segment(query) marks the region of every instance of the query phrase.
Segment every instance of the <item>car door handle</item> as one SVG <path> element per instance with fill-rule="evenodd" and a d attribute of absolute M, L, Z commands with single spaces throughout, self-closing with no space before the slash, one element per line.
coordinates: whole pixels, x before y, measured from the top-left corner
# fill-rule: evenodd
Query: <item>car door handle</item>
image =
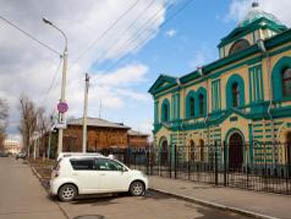
<path fill-rule="evenodd" d="M 101 174 L 99 175 L 101 176 L 105 176 L 107 174 L 103 173 Z"/>

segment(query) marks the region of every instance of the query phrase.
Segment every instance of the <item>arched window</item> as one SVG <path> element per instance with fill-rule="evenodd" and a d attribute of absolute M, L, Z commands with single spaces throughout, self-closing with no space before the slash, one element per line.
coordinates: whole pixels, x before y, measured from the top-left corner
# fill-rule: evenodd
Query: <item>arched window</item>
<path fill-rule="evenodd" d="M 207 92 L 206 88 L 202 87 L 200 87 L 197 91 L 197 102 L 196 111 L 199 117 L 205 116 L 207 112 Z"/>
<path fill-rule="evenodd" d="M 282 79 L 283 91 L 283 96 L 286 97 L 291 97 L 291 68 L 288 68 L 283 71 Z"/>
<path fill-rule="evenodd" d="M 168 115 L 168 109 L 169 111 L 168 106 L 169 105 L 165 105 L 164 108 L 164 121 L 167 122 L 169 120 Z"/>
<path fill-rule="evenodd" d="M 238 52 L 242 51 L 248 48 L 250 45 L 248 41 L 244 39 L 242 39 L 233 44 L 229 51 L 229 55 L 231 55 Z"/>
<path fill-rule="evenodd" d="M 204 140 L 200 139 L 199 143 L 200 149 L 200 161 L 203 162 L 204 160 Z"/>
<path fill-rule="evenodd" d="M 197 102 L 196 92 L 192 90 L 188 92 L 186 99 L 186 104 L 185 108 L 186 112 L 186 118 L 191 119 L 193 119 L 196 115 L 196 109 L 195 109 L 197 106 L 196 100 Z"/>
<path fill-rule="evenodd" d="M 231 108 L 244 106 L 245 102 L 244 84 L 244 80 L 241 76 L 237 74 L 234 74 L 229 77 L 229 78 L 226 85 L 226 103 L 227 109 L 231 109 Z"/>
<path fill-rule="evenodd" d="M 205 109 L 205 99 L 203 94 L 200 94 L 199 97 L 199 115 L 202 116 L 204 115 Z"/>
<path fill-rule="evenodd" d="M 195 159 L 195 144 L 193 140 L 191 140 L 190 143 L 190 157 L 191 161 L 194 161 Z"/>
<path fill-rule="evenodd" d="M 195 100 L 192 96 L 189 101 L 190 105 L 190 117 L 194 117 L 195 115 Z"/>
<path fill-rule="evenodd" d="M 281 58 L 277 61 L 277 62 L 273 68 L 272 74 L 273 90 L 273 97 L 275 101 L 284 101 L 284 98 L 289 97 L 291 97 L 290 92 L 290 78 L 291 60 L 291 56 L 285 56 Z"/>
<path fill-rule="evenodd" d="M 168 105 L 164 105 L 163 108 L 163 113 L 164 121 L 168 121 L 169 120 L 168 116 L 168 112 L 169 108 L 168 110 Z"/>
<path fill-rule="evenodd" d="M 240 96 L 239 86 L 237 82 L 234 82 L 232 85 L 232 107 L 237 107 L 239 106 Z"/>
<path fill-rule="evenodd" d="M 162 104 L 162 115 L 161 113 L 162 119 L 161 118 L 162 122 L 168 122 L 170 119 L 170 112 L 169 105 L 170 105 L 168 100 L 166 99 L 165 99 Z"/>

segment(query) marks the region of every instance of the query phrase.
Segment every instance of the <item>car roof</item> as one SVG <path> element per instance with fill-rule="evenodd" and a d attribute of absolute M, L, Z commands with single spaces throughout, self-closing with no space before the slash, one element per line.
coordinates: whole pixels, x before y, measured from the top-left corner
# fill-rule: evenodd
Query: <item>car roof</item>
<path fill-rule="evenodd" d="M 99 153 L 89 153 L 73 152 L 63 152 L 59 154 L 57 158 L 58 161 L 60 158 L 71 157 L 87 157 L 92 156 L 90 157 L 95 156 L 93 157 L 100 156 L 105 156 Z"/>

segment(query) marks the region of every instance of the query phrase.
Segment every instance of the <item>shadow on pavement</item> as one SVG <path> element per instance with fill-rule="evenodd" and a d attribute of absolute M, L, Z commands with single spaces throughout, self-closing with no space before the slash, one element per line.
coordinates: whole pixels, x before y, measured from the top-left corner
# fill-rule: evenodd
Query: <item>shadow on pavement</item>
<path fill-rule="evenodd" d="M 127 193 L 109 194 L 95 195 L 84 195 L 80 196 L 74 201 L 70 202 L 70 204 L 75 205 L 84 205 L 89 204 L 101 206 L 106 206 L 116 204 L 118 204 L 118 200 L 125 198 L 130 198 L 134 199 L 135 198 L 139 200 L 153 199 L 154 200 L 172 199 L 172 197 L 167 195 L 162 194 L 151 191 L 146 191 L 145 195 L 140 197 L 133 197 L 131 196 Z M 50 201 L 59 202 L 61 203 L 56 196 L 52 196 L 48 193 L 47 197 Z"/>
<path fill-rule="evenodd" d="M 222 211 L 222 210 L 205 207 L 206 208 L 200 207 L 198 207 L 197 210 L 202 216 L 195 217 L 192 219 L 208 219 L 212 218 L 219 219 L 251 219 L 251 217 L 249 217 L 241 215 L 228 211 Z"/>
<path fill-rule="evenodd" d="M 93 195 L 95 196 L 91 195 L 93 196 L 89 195 L 91 196 L 81 196 L 76 199 L 76 200 L 71 202 L 71 204 L 75 205 L 92 204 L 92 205 L 105 206 L 117 204 L 117 200 L 123 197 L 125 196 L 118 195 L 120 196 L 114 195 L 108 196 L 110 195 L 105 196 L 101 195 L 103 196 L 97 195 L 99 196 Z"/>

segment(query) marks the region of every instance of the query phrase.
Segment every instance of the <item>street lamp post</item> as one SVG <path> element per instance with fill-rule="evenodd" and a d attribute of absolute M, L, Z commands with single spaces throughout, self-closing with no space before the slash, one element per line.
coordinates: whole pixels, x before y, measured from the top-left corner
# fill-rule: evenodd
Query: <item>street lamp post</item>
<path fill-rule="evenodd" d="M 55 28 L 55 29 L 61 33 L 65 40 L 65 45 L 63 53 L 63 63 L 62 76 L 61 95 L 60 102 L 65 102 L 66 86 L 66 78 L 67 64 L 68 50 L 67 45 L 68 47 L 68 40 L 66 35 L 63 31 L 50 21 L 48 19 L 44 18 L 43 17 L 43 22 Z M 57 152 L 58 154 L 62 152 L 63 146 L 63 128 L 65 128 L 61 126 L 59 127 L 58 136 L 58 147 Z M 64 124 L 65 122 L 65 113 L 63 113 L 59 112 L 59 123 Z"/>

